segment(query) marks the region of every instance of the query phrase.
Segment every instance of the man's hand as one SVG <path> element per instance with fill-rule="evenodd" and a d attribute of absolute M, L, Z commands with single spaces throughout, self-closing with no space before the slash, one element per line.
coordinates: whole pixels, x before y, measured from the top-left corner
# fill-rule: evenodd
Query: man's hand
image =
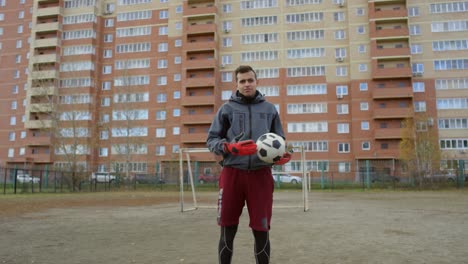
<path fill-rule="evenodd" d="M 278 161 L 274 162 L 274 165 L 283 165 L 290 161 L 291 159 L 291 153 L 289 152 L 284 153 L 283 155 Z"/>
<path fill-rule="evenodd" d="M 251 155 L 257 152 L 257 146 L 253 140 L 243 140 L 245 141 L 241 141 L 232 143 L 224 143 L 224 151 L 231 154 L 236 155 L 242 156 L 247 155 Z"/>

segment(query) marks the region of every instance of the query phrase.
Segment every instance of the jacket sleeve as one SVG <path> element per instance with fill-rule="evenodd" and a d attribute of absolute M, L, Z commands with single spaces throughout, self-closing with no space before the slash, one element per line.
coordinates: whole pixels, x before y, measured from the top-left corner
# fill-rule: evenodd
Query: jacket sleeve
<path fill-rule="evenodd" d="M 208 135 L 206 143 L 209 150 L 217 155 L 224 155 L 224 144 L 227 140 L 226 139 L 227 129 L 229 125 L 228 122 L 229 122 L 223 113 L 224 107 L 221 107 L 216 114 L 208 132 Z"/>
<path fill-rule="evenodd" d="M 271 128 L 271 132 L 276 134 L 282 137 L 286 140 L 282 125 L 278 112 L 276 112 L 276 114 L 273 120 Z"/>

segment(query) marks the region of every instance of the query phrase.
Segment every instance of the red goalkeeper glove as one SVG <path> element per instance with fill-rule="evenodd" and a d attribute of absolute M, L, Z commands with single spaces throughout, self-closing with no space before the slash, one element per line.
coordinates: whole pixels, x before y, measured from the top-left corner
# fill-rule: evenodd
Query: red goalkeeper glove
<path fill-rule="evenodd" d="M 224 151 L 232 154 L 242 156 L 255 154 L 257 150 L 257 146 L 253 140 L 243 140 L 245 141 L 241 141 L 233 143 L 224 143 Z"/>
<path fill-rule="evenodd" d="M 278 161 L 274 162 L 274 165 L 283 165 L 290 161 L 291 159 L 291 153 L 289 152 L 284 153 L 283 155 Z"/>

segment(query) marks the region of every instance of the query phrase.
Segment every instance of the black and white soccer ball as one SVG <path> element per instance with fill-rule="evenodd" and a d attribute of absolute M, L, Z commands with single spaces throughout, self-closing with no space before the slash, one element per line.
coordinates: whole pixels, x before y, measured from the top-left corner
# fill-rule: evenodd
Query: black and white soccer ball
<path fill-rule="evenodd" d="M 259 137 L 256 142 L 257 146 L 257 154 L 259 158 L 263 161 L 267 163 L 273 163 L 279 160 L 283 156 L 286 151 L 286 143 L 282 137 L 274 133 L 266 133 Z"/>

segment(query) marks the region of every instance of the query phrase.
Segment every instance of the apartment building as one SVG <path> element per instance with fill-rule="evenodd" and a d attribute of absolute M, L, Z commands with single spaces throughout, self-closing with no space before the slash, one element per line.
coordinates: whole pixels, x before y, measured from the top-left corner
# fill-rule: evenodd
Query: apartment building
<path fill-rule="evenodd" d="M 425 117 L 422 127 L 437 127 L 440 146 L 444 154 L 442 166 L 452 168 L 455 160 L 468 160 L 468 1 L 381 0 L 377 1 L 311 0 L 265 0 L 243 1 L 201 0 L 0 0 L 0 62 L 1 84 L 0 165 L 78 167 L 96 171 L 124 170 L 129 163 L 131 171 L 151 173 L 158 171 L 169 174 L 178 160 L 180 148 L 204 148 L 207 130 L 218 107 L 227 100 L 235 89 L 234 69 L 240 64 L 250 64 L 255 68 L 260 79 L 259 89 L 279 110 L 290 145 L 304 147 L 307 170 L 318 170 L 321 165 L 337 164 L 337 170 L 350 179 L 354 179 L 352 172 L 365 160 L 384 161 L 390 174 L 398 174 L 400 169 L 399 154 L 402 122 L 417 115 Z M 210 153 L 192 153 L 191 158 L 197 162 L 199 168 L 217 170 Z M 287 170 L 299 170 L 302 161 L 296 155 Z"/>

